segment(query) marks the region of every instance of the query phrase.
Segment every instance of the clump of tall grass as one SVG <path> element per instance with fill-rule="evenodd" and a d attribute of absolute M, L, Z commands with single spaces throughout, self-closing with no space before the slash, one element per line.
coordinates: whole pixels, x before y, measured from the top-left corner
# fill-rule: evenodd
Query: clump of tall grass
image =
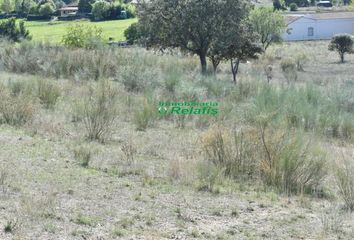
<path fill-rule="evenodd" d="M 291 83 L 297 81 L 298 77 L 297 70 L 297 65 L 295 61 L 293 59 L 289 58 L 287 59 L 283 59 L 280 64 L 283 74 L 287 81 L 287 83 Z"/>
<path fill-rule="evenodd" d="M 314 189 L 319 187 L 322 180 L 326 174 L 326 167 L 325 156 L 322 150 L 313 142 L 309 142 L 301 132 L 295 133 L 289 133 L 283 130 L 274 130 L 264 126 L 257 129 L 250 129 L 246 131 L 231 131 L 228 129 L 212 128 L 203 135 L 201 142 L 204 159 L 217 169 L 222 170 L 225 176 L 245 180 L 260 180 L 267 186 L 274 187 L 280 191 L 288 194 L 297 193 L 309 193 Z"/>
<path fill-rule="evenodd" d="M 154 121 L 157 117 L 157 107 L 151 99 L 145 98 L 142 102 L 142 106 L 137 108 L 134 114 L 134 119 L 133 119 L 136 126 L 136 130 L 141 131 L 145 131 L 148 127 L 152 125 Z"/>
<path fill-rule="evenodd" d="M 16 96 L 12 95 L 10 91 L 4 86 L 0 84 L 0 123 L 5 123 L 11 125 L 22 125 L 28 122 L 32 121 L 36 110 L 35 103 L 31 96 L 25 95 L 20 94 Z"/>
<path fill-rule="evenodd" d="M 258 140 L 254 132 L 255 131 L 247 130 L 232 131 L 218 127 L 212 127 L 201 136 L 201 143 L 204 159 L 216 166 L 224 171 L 225 175 L 235 178 L 241 177 L 245 175 L 251 178 L 256 171 L 255 160 L 257 158 L 255 155 L 256 151 L 255 147 Z"/>
<path fill-rule="evenodd" d="M 75 160 L 76 160 L 79 162 L 80 166 L 85 167 L 85 168 L 89 167 L 90 162 L 92 157 L 92 153 L 91 149 L 87 146 L 79 146 L 75 148 L 74 149 L 73 151 Z"/>
<path fill-rule="evenodd" d="M 353 211 L 354 209 L 354 166 L 352 162 L 352 159 L 343 155 L 342 161 L 339 162 L 335 167 L 335 176 L 336 184 L 338 188 L 339 192 L 339 196 L 341 197 L 345 204 L 345 206 L 348 210 Z"/>
<path fill-rule="evenodd" d="M 41 104 L 45 106 L 47 108 L 52 108 L 56 103 L 61 94 L 61 91 L 59 87 L 54 83 L 49 80 L 39 79 L 38 79 L 35 86 L 36 95 L 37 95 L 39 99 Z"/>
<path fill-rule="evenodd" d="M 83 121 L 86 131 L 86 135 L 89 140 L 97 140 L 103 142 L 111 135 L 111 131 L 114 124 L 114 122 L 118 115 L 117 100 L 118 94 L 116 89 L 112 85 L 109 81 L 105 80 L 100 80 L 96 87 L 91 86 L 88 91 L 87 96 L 83 96 L 83 100 L 76 103 L 75 108 L 75 116 Z"/>

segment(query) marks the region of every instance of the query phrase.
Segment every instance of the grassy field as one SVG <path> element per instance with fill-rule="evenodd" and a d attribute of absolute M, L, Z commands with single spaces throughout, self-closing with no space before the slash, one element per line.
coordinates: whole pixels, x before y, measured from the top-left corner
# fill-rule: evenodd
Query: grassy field
<path fill-rule="evenodd" d="M 82 21 L 59 21 L 55 22 L 41 21 L 30 21 L 26 22 L 26 26 L 30 32 L 32 36 L 34 41 L 43 41 L 53 43 L 59 43 L 68 26 L 74 22 L 79 22 L 85 25 L 92 25 L 97 26 L 102 28 L 105 39 L 112 37 L 117 41 L 124 40 L 124 30 L 130 26 L 133 23 L 137 21 L 137 19 L 129 19 L 125 20 L 119 20 L 98 22 Z"/>
<path fill-rule="evenodd" d="M 0 229 L 0 240 L 25 239 L 47 240 L 80 239 L 221 239 L 354 239 L 353 201 L 354 189 L 354 120 L 353 73 L 354 55 L 348 55 L 344 64 L 340 64 L 338 54 L 328 51 L 328 41 L 318 42 L 301 42 L 271 46 L 260 59 L 241 64 L 237 85 L 232 85 L 229 64 L 223 62 L 216 76 L 201 76 L 198 58 L 179 54 L 158 55 L 140 48 L 101 48 L 97 50 L 69 49 L 25 42 L 17 45 L 0 42 Z M 219 102 L 218 116 L 205 115 L 183 116 L 158 114 L 158 102 L 172 99 L 203 102 Z M 288 58 L 297 60 L 301 67 L 290 75 L 282 71 L 281 63 Z M 272 65 L 272 78 L 268 84 L 264 67 Z"/>

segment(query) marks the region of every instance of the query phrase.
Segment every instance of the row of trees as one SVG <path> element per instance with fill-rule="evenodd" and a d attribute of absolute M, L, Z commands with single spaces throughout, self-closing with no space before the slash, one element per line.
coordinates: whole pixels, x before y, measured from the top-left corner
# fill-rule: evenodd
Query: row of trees
<path fill-rule="evenodd" d="M 40 15 L 43 16 L 48 16 L 52 14 L 57 10 L 55 9 L 62 7 L 64 3 L 65 2 L 63 2 L 59 0 L 42 0 L 38 1 L 30 0 L 2 0 L 2 1 L 0 5 L 0 12 L 8 14 L 12 13 L 16 13 L 17 16 L 22 17 L 27 17 L 28 14 Z"/>
<path fill-rule="evenodd" d="M 131 26 L 125 33 L 129 43 L 138 42 L 149 48 L 157 48 L 163 50 L 170 48 L 177 48 L 184 52 L 192 54 L 198 55 L 201 63 L 201 70 L 203 74 L 207 74 L 207 58 L 212 64 L 215 73 L 221 61 L 229 61 L 232 69 L 234 83 L 236 83 L 236 77 L 239 67 L 240 62 L 257 57 L 261 53 L 265 51 L 271 43 L 278 41 L 285 25 L 283 17 L 279 12 L 275 12 L 270 8 L 260 8 L 252 9 L 252 7 L 247 1 L 241 0 L 151 0 L 149 3 L 145 2 L 139 5 L 138 13 L 139 17 L 138 23 Z"/>
<path fill-rule="evenodd" d="M 91 5 L 91 12 L 95 20 L 107 20 L 121 18 L 131 18 L 135 17 L 135 6 L 131 4 L 126 4 L 118 2 L 110 2 L 103 0 L 98 0 Z"/>
<path fill-rule="evenodd" d="M 118 0 L 114 1 L 96 0 L 80 0 L 78 3 L 79 12 L 83 14 L 92 13 L 92 14 L 96 20 L 116 19 L 120 17 L 125 18 L 135 17 L 135 9 L 134 5 L 130 4 L 130 0 Z M 0 0 L 0 12 L 7 14 L 14 13 L 20 17 L 27 17 L 29 14 L 42 16 L 44 17 L 48 17 L 54 14 L 58 9 L 62 7 L 66 4 L 71 3 L 72 0 L 6 0 Z M 125 15 L 120 14 L 124 11 Z"/>

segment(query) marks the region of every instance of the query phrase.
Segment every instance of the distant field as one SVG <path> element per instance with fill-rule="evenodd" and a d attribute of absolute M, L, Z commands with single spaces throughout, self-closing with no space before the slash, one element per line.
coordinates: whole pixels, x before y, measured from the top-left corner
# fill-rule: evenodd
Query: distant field
<path fill-rule="evenodd" d="M 43 21 L 29 21 L 25 24 L 32 36 L 34 41 L 47 41 L 53 43 L 58 43 L 61 41 L 63 34 L 65 34 L 67 27 L 75 22 L 79 22 L 88 25 L 94 25 L 102 28 L 104 36 L 107 40 L 109 37 L 113 37 L 115 41 L 124 40 L 124 30 L 130 26 L 133 23 L 137 21 L 137 19 L 129 19 L 125 20 L 119 20 L 99 22 L 91 22 L 86 20 L 80 21 L 59 21 L 55 22 Z"/>

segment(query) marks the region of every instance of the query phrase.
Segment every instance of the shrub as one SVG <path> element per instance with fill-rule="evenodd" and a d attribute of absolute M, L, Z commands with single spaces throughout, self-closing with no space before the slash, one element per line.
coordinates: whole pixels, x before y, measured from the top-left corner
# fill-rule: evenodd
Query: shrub
<path fill-rule="evenodd" d="M 8 18 L 10 19 L 0 21 L 0 38 L 6 38 L 12 41 L 17 42 L 18 42 L 25 39 L 30 40 L 31 38 L 29 31 L 25 28 L 24 23 L 21 19 L 17 25 L 17 22 L 15 18 Z"/>
<path fill-rule="evenodd" d="M 230 135 L 230 130 L 213 127 L 204 134 L 202 135 L 201 140 L 204 159 L 213 164 L 217 167 L 223 170 L 225 175 L 230 176 L 235 178 L 245 176 L 251 178 L 256 170 L 255 160 L 256 158 L 256 150 L 254 147 L 258 141 L 255 132 L 251 130 L 243 131 L 245 130 L 233 131 Z"/>
<path fill-rule="evenodd" d="M 11 96 L 11 93 L 4 87 L 0 85 L 0 123 L 5 123 L 11 125 L 22 125 L 32 120 L 34 115 L 35 109 L 34 104 L 31 97 L 21 94 L 17 96 Z"/>
<path fill-rule="evenodd" d="M 178 84 L 179 84 L 180 80 L 180 73 L 178 71 L 174 70 L 170 70 L 165 76 L 164 81 L 165 88 L 166 88 L 168 92 L 173 93 L 175 92 L 175 89 Z"/>
<path fill-rule="evenodd" d="M 139 109 L 135 112 L 134 117 L 134 122 L 136 126 L 136 130 L 140 131 L 144 131 L 148 128 L 147 127 L 151 125 L 156 118 L 156 111 L 157 111 L 153 103 L 152 103 L 147 99 L 145 99 L 143 103 L 143 105 L 142 109 Z"/>
<path fill-rule="evenodd" d="M 298 9 L 298 7 L 296 3 L 292 3 L 289 5 L 290 11 L 297 11 Z"/>
<path fill-rule="evenodd" d="M 349 34 L 340 34 L 334 36 L 331 41 L 328 48 L 331 51 L 337 51 L 340 57 L 341 61 L 341 63 L 344 63 L 344 57 L 346 53 L 350 54 L 353 53 L 353 46 L 354 42 L 352 38 Z"/>
<path fill-rule="evenodd" d="M 306 54 L 302 53 L 299 53 L 295 55 L 295 59 L 296 65 L 298 71 L 304 71 L 304 66 L 308 60 L 308 58 Z"/>
<path fill-rule="evenodd" d="M 75 113 L 77 117 L 83 121 L 86 131 L 86 135 L 89 140 L 97 140 L 103 142 L 108 138 L 111 133 L 111 129 L 118 114 L 116 103 L 117 97 L 117 91 L 109 82 L 105 80 L 101 80 L 95 88 L 91 87 L 89 90 L 88 96 L 85 96 L 82 102 L 78 102 L 75 107 Z"/>
<path fill-rule="evenodd" d="M 141 37 L 141 33 L 138 27 L 138 25 L 137 23 L 133 23 L 124 31 L 124 35 L 127 40 L 128 43 L 131 44 L 137 43 L 138 41 Z"/>
<path fill-rule="evenodd" d="M 137 152 L 137 150 L 132 141 L 131 140 L 122 144 L 121 149 L 124 155 L 125 161 L 130 165 L 132 165 L 133 164 L 135 160 L 135 156 Z"/>
<path fill-rule="evenodd" d="M 36 93 L 41 103 L 42 104 L 47 108 L 52 108 L 56 103 L 61 94 L 60 88 L 56 85 L 48 80 L 47 80 L 39 79 L 41 80 L 37 80 L 36 87 Z"/>
<path fill-rule="evenodd" d="M 74 158 L 79 162 L 82 167 L 88 167 L 91 160 L 92 154 L 92 153 L 89 147 L 81 146 L 80 146 L 74 149 Z"/>
<path fill-rule="evenodd" d="M 65 46 L 73 48 L 81 48 L 92 49 L 96 47 L 97 47 L 97 43 L 99 43 L 103 41 L 102 36 L 102 29 L 98 27 L 94 26 L 86 26 L 82 24 L 73 24 L 68 27 L 68 28 L 62 39 L 62 42 Z"/>
<path fill-rule="evenodd" d="M 217 185 L 221 183 L 223 178 L 225 174 L 224 175 L 223 169 L 221 169 L 210 162 L 206 161 L 201 161 L 203 162 L 200 162 L 197 169 L 198 177 L 199 183 L 198 181 L 197 189 L 200 191 L 208 191 L 214 193 L 218 193 L 219 189 L 218 191 Z"/>
<path fill-rule="evenodd" d="M 353 212 L 354 208 L 354 166 L 351 160 L 347 159 L 343 156 L 343 161 L 335 167 L 335 177 L 337 186 L 339 190 L 339 194 L 340 196 L 343 200 L 347 209 Z"/>
<path fill-rule="evenodd" d="M 127 14 L 127 18 L 134 18 L 136 15 L 136 9 L 134 5 L 132 4 L 127 4 L 125 7 L 126 12 Z"/>
<path fill-rule="evenodd" d="M 287 82 L 289 83 L 297 80 L 297 70 L 296 63 L 291 59 L 283 59 L 281 62 L 281 68 L 285 78 L 286 78 Z"/>
<path fill-rule="evenodd" d="M 303 137 L 301 133 L 286 133 L 281 131 L 269 130 L 265 130 L 264 128 L 260 130 L 261 147 L 263 148 L 260 164 L 260 170 L 263 182 L 267 185 L 276 187 L 280 191 L 288 194 L 295 193 L 309 193 L 314 189 L 318 187 L 326 174 L 326 165 L 324 153 L 317 147 Z"/>

